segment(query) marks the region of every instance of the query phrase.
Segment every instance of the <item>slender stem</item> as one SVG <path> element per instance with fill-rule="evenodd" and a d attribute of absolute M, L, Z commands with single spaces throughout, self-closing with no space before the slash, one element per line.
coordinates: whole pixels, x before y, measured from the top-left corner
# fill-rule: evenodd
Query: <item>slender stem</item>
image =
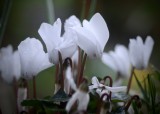
<path fill-rule="evenodd" d="M 54 5 L 54 4 L 53 0 L 46 0 L 47 12 L 48 16 L 48 20 L 50 24 L 54 24 L 53 23 L 55 19 Z"/>
<path fill-rule="evenodd" d="M 33 77 L 33 98 L 37 99 L 35 98 L 37 98 L 36 93 L 36 79 L 34 75 Z"/>
<path fill-rule="evenodd" d="M 81 13 L 81 20 L 83 20 L 85 16 L 86 6 L 86 0 L 83 0 Z"/>
<path fill-rule="evenodd" d="M 108 94 L 106 93 L 104 93 L 100 98 L 99 102 L 97 107 L 98 107 L 96 114 L 100 114 L 100 111 L 102 110 L 100 110 L 103 103 L 103 99 L 106 95 L 107 97 L 107 101 L 111 100 L 110 99 Z"/>
<path fill-rule="evenodd" d="M 1 14 L 0 23 L 0 45 L 1 45 L 4 34 L 6 27 L 9 16 L 10 11 L 12 4 L 12 0 L 4 0 L 4 4 L 2 1 L 3 5 L 1 6 L 3 6 Z"/>
<path fill-rule="evenodd" d="M 138 95 L 133 95 L 135 96 L 132 96 L 128 103 L 127 103 L 125 107 L 125 111 L 128 111 L 128 109 L 134 99 L 135 100 L 140 101 L 140 99 Z M 141 106 L 142 105 L 137 106 L 140 108 Z"/>
<path fill-rule="evenodd" d="M 59 61 L 60 71 L 60 75 L 61 87 L 63 90 L 64 86 L 64 81 L 63 72 L 63 68 L 62 57 L 60 52 L 58 52 L 59 57 Z"/>
<path fill-rule="evenodd" d="M 78 71 L 77 78 L 77 87 L 79 84 L 79 79 L 81 68 L 81 59 L 82 61 L 81 50 L 79 46 L 78 49 L 78 64 L 77 71 Z"/>
<path fill-rule="evenodd" d="M 129 94 L 130 89 L 132 81 L 133 73 L 134 73 L 134 69 L 133 67 L 131 74 L 130 79 L 129 77 L 129 82 L 128 82 L 126 94 Z"/>
<path fill-rule="evenodd" d="M 16 113 L 18 114 L 18 110 L 17 99 L 18 101 L 17 95 L 17 91 L 18 93 L 17 88 L 17 82 L 15 76 L 13 79 L 13 88 L 15 93 L 16 103 Z"/>
<path fill-rule="evenodd" d="M 57 64 L 56 67 L 55 76 L 56 74 L 55 83 L 58 83 L 58 79 L 59 69 L 59 64 Z"/>
<path fill-rule="evenodd" d="M 80 85 L 81 81 L 82 81 L 83 77 L 84 68 L 87 57 L 87 54 L 85 52 L 83 59 L 81 68 L 80 72 L 78 85 Z"/>
<path fill-rule="evenodd" d="M 104 79 L 105 82 L 108 78 L 110 82 L 109 85 L 111 87 L 112 87 L 113 81 L 111 77 L 109 76 L 105 76 Z M 110 90 L 109 98 L 110 96 L 110 100 L 111 98 L 112 92 Z"/>
<path fill-rule="evenodd" d="M 91 17 L 94 13 L 96 9 L 97 0 L 91 0 L 90 8 L 89 11 L 88 18 L 92 18 Z"/>

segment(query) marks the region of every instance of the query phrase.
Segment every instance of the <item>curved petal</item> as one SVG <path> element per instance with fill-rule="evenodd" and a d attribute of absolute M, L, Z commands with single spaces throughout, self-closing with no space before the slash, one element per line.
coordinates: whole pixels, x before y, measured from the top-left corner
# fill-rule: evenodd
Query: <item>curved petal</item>
<path fill-rule="evenodd" d="M 141 57 L 142 56 L 141 49 L 142 47 L 139 45 L 138 45 L 136 40 L 134 39 L 130 39 L 129 48 L 129 54 L 131 61 L 132 64 L 135 68 L 139 69 L 143 69 L 142 68 L 143 62 L 142 64 L 143 60 Z M 140 43 L 140 40 L 139 41 Z"/>
<path fill-rule="evenodd" d="M 20 78 L 21 74 L 21 66 L 19 52 L 17 51 L 15 51 L 13 55 L 13 74 L 16 78 L 18 80 Z"/>
<path fill-rule="evenodd" d="M 117 56 L 117 59 L 119 63 L 120 67 L 119 66 L 119 71 L 121 74 L 122 75 L 126 77 L 129 77 L 131 72 L 131 65 L 129 56 L 129 52 L 125 46 L 123 45 L 116 45 L 115 48 L 115 52 Z"/>
<path fill-rule="evenodd" d="M 66 71 L 66 77 L 72 89 L 76 91 L 77 89 L 76 85 L 74 81 L 71 69 L 71 67 L 68 67 Z"/>
<path fill-rule="evenodd" d="M 95 39 L 95 36 L 88 30 L 84 28 L 80 27 L 76 27 L 75 30 L 77 33 L 78 37 L 77 41 L 77 45 L 83 50 L 84 50 L 85 54 L 86 52 L 87 54 L 90 58 L 96 58 L 101 57 L 101 54 L 97 48 L 96 42 L 94 40 L 90 40 L 92 39 L 90 38 Z"/>
<path fill-rule="evenodd" d="M 106 89 L 112 92 L 120 92 L 124 91 L 125 92 L 127 88 L 126 86 L 114 87 L 105 86 Z"/>
<path fill-rule="evenodd" d="M 95 75 L 93 78 L 92 76 L 92 84 L 98 87 L 100 83 L 99 82 L 99 81 Z"/>
<path fill-rule="evenodd" d="M 18 49 L 20 57 L 22 68 L 22 74 L 27 77 L 29 78 L 33 76 L 36 76 L 38 73 L 46 68 L 50 67 L 53 64 L 49 63 L 48 56 L 45 52 L 44 53 L 43 47 L 40 41 L 34 38 L 28 38 L 26 39 L 19 44 Z"/>
<path fill-rule="evenodd" d="M 90 20 L 89 22 L 92 27 L 91 31 L 94 33 L 95 33 L 97 41 L 99 42 L 102 52 L 103 51 L 106 44 L 109 38 L 109 31 L 106 23 L 102 16 L 101 17 L 100 13 L 98 13 L 94 14 L 94 15 Z"/>
<path fill-rule="evenodd" d="M 107 53 L 103 53 L 102 58 L 103 59 L 101 59 L 103 63 L 107 65 L 116 72 L 118 72 L 118 69 L 116 64 L 112 56 L 109 56 L 111 55 Z"/>
<path fill-rule="evenodd" d="M 67 19 L 65 20 L 64 27 L 65 31 L 67 31 L 73 27 L 79 26 L 80 28 L 81 24 L 81 23 L 79 19 L 74 15 L 71 16 Z"/>
<path fill-rule="evenodd" d="M 53 26 L 49 24 L 45 23 L 42 23 L 38 31 L 38 32 L 42 38 L 46 45 L 47 49 L 47 51 L 51 51 L 52 49 L 56 47 L 59 42 L 61 33 L 61 20 L 59 18 L 54 22 Z"/>
<path fill-rule="evenodd" d="M 144 44 L 144 56 L 143 54 L 144 58 L 144 67 L 146 68 L 148 65 L 149 59 L 151 55 L 154 43 L 154 42 L 151 36 L 147 36 L 147 37 Z"/>

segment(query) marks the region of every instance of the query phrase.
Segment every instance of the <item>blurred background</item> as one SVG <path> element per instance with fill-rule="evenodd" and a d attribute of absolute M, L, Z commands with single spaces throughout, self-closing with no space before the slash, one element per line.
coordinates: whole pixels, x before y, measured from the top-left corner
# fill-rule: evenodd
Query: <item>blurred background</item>
<path fill-rule="evenodd" d="M 94 1 L 96 5 L 95 6 L 95 12 L 99 12 L 105 19 L 109 29 L 110 33 L 110 37 L 108 43 L 106 44 L 105 51 L 114 50 L 115 44 L 123 44 L 128 48 L 129 39 L 134 38 L 138 35 L 142 36 L 143 39 L 145 39 L 147 35 L 151 35 L 155 42 L 152 55 L 151 54 L 150 62 L 156 67 L 160 70 L 160 50 L 159 52 L 160 46 L 160 3 L 156 0 L 120 0 L 122 1 L 114 0 L 86 0 L 85 9 L 86 7 L 86 12 L 84 18 L 89 19 L 87 15 L 89 12 L 90 3 Z M 38 33 L 38 30 L 42 22 L 53 23 L 55 19 L 60 18 L 64 22 L 69 16 L 74 15 L 81 19 L 82 9 L 85 0 L 23 0 L 0 0 L 0 47 L 4 47 L 8 45 L 8 44 L 12 44 L 15 50 L 21 41 L 28 37 L 34 37 L 42 41 Z M 41 72 L 37 78 L 37 93 L 38 97 L 43 97 L 47 95 L 53 95 L 54 79 L 54 72 L 55 68 L 52 67 L 48 69 Z M 85 76 L 92 76 L 94 75 L 102 77 L 106 75 L 110 75 L 114 76 L 115 74 L 111 69 L 106 66 L 99 60 L 92 61 L 88 59 L 85 71 Z M 50 10 L 53 15 L 50 15 Z M 53 3 L 52 7 L 49 6 Z M 91 17 L 92 15 L 88 16 Z"/>

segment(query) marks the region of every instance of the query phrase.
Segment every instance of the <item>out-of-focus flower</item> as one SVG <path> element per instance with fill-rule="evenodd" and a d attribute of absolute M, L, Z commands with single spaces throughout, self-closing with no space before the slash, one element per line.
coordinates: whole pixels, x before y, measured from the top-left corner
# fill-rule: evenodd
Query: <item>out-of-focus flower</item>
<path fill-rule="evenodd" d="M 48 53 L 45 53 L 43 49 L 43 47 L 40 41 L 34 38 L 27 38 L 19 44 L 18 49 L 20 57 L 22 69 L 22 75 L 27 78 L 32 78 L 32 76 L 36 76 L 38 73 L 47 68 L 52 66 L 53 65 L 49 62 L 48 57 Z"/>
<path fill-rule="evenodd" d="M 8 47 L 1 48 L 0 53 L 0 70 L 2 78 L 7 82 L 10 83 L 12 82 L 14 78 L 17 80 L 19 79 L 21 75 L 20 76 L 21 72 L 21 68 L 20 59 L 18 51 L 13 52 L 13 49 L 11 45 L 6 46 Z"/>
<path fill-rule="evenodd" d="M 49 56 L 50 63 L 51 62 L 55 64 L 57 64 L 59 61 L 59 56 L 58 52 L 60 52 L 62 56 L 62 58 L 63 60 L 68 57 L 71 57 L 72 55 L 75 51 L 77 47 L 77 46 L 74 41 L 74 35 L 72 31 L 67 29 L 70 29 L 69 25 L 72 25 L 67 23 L 71 23 L 70 19 L 67 20 L 65 24 L 66 28 L 65 26 L 65 33 L 62 38 L 61 35 L 61 20 L 58 18 L 54 24 L 52 25 L 46 23 L 42 23 L 38 31 L 38 32 L 42 38 L 46 45 Z M 73 25 L 74 27 L 74 24 Z"/>
<path fill-rule="evenodd" d="M 98 13 L 97 13 L 89 20 L 91 21 L 83 20 L 83 27 L 79 26 L 80 27 L 74 27 L 74 29 L 76 32 L 78 36 L 77 40 L 76 41 L 78 46 L 91 58 L 97 58 L 101 57 L 105 46 L 109 38 L 109 33 L 107 25 L 105 21 L 102 16 Z"/>
<path fill-rule="evenodd" d="M 115 51 L 111 51 L 108 53 L 103 53 L 102 60 L 103 63 L 107 65 L 111 68 L 116 72 L 122 76 L 129 77 L 131 74 L 131 64 L 129 56 L 129 52 L 127 48 L 125 46 L 121 45 L 116 45 L 115 47 Z"/>
<path fill-rule="evenodd" d="M 144 69 L 148 67 L 149 58 L 150 58 L 154 43 L 154 42 L 151 36 L 147 36 L 147 37 L 144 43 L 143 42 L 142 38 L 139 36 L 138 35 L 136 39 L 130 39 L 129 48 L 131 62 L 134 68 L 135 67 L 137 69 Z"/>
<path fill-rule="evenodd" d="M 66 73 L 66 79 L 67 79 L 70 86 L 75 92 L 72 96 L 68 102 L 66 106 L 66 111 L 69 112 L 76 101 L 77 101 L 77 111 L 86 111 L 89 101 L 90 98 L 88 92 L 88 87 L 86 83 L 84 82 L 81 84 L 79 88 L 77 88 L 72 75 L 71 72 L 71 67 L 68 67 L 68 69 Z"/>

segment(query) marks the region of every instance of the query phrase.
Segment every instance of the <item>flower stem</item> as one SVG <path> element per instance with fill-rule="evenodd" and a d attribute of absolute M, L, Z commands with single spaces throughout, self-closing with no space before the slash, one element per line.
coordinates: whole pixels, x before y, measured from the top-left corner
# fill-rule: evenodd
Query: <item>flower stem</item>
<path fill-rule="evenodd" d="M 130 79 L 129 77 L 129 82 L 128 82 L 126 94 L 129 94 L 130 89 L 132 81 L 133 73 L 134 73 L 134 69 L 133 67 L 131 74 Z"/>
<path fill-rule="evenodd" d="M 81 82 L 83 78 L 83 76 L 84 68 L 87 57 L 87 54 L 85 52 L 83 59 L 81 67 L 80 74 L 78 77 L 79 77 L 79 81 L 78 84 L 79 86 Z"/>
<path fill-rule="evenodd" d="M 111 77 L 109 76 L 105 76 L 104 79 L 105 82 L 107 78 L 108 80 L 109 78 L 110 83 L 109 81 L 109 86 L 112 87 L 113 81 Z M 109 98 L 110 96 L 110 100 L 111 98 L 112 92 L 110 90 Z"/>
<path fill-rule="evenodd" d="M 50 24 L 54 24 L 53 23 L 55 19 L 54 5 L 53 1 L 54 2 L 53 0 L 46 0 L 47 11 L 48 15 L 48 20 Z"/>
<path fill-rule="evenodd" d="M 63 68 L 62 57 L 60 52 L 58 52 L 59 58 L 59 64 L 60 68 L 59 66 L 60 70 L 60 79 L 61 87 L 63 90 L 64 86 L 64 81 L 63 72 Z"/>
<path fill-rule="evenodd" d="M 94 13 L 96 8 L 97 0 L 91 0 L 90 9 L 89 10 L 88 19 L 91 18 L 91 17 Z"/>
<path fill-rule="evenodd" d="M 131 104 L 133 100 L 135 100 L 139 102 L 138 105 L 139 109 L 141 106 L 141 104 L 140 99 L 138 95 L 134 95 L 134 97 L 133 95 L 127 104 L 125 104 L 125 111 L 128 111 L 129 107 Z"/>
<path fill-rule="evenodd" d="M 78 70 L 77 79 L 77 86 L 79 86 L 79 79 L 81 68 L 81 60 L 82 62 L 81 50 L 79 46 L 78 49 L 78 63 L 77 72 Z"/>
<path fill-rule="evenodd" d="M 37 98 L 36 93 L 36 79 L 34 75 L 33 77 L 33 98 L 37 99 L 35 98 Z"/>

